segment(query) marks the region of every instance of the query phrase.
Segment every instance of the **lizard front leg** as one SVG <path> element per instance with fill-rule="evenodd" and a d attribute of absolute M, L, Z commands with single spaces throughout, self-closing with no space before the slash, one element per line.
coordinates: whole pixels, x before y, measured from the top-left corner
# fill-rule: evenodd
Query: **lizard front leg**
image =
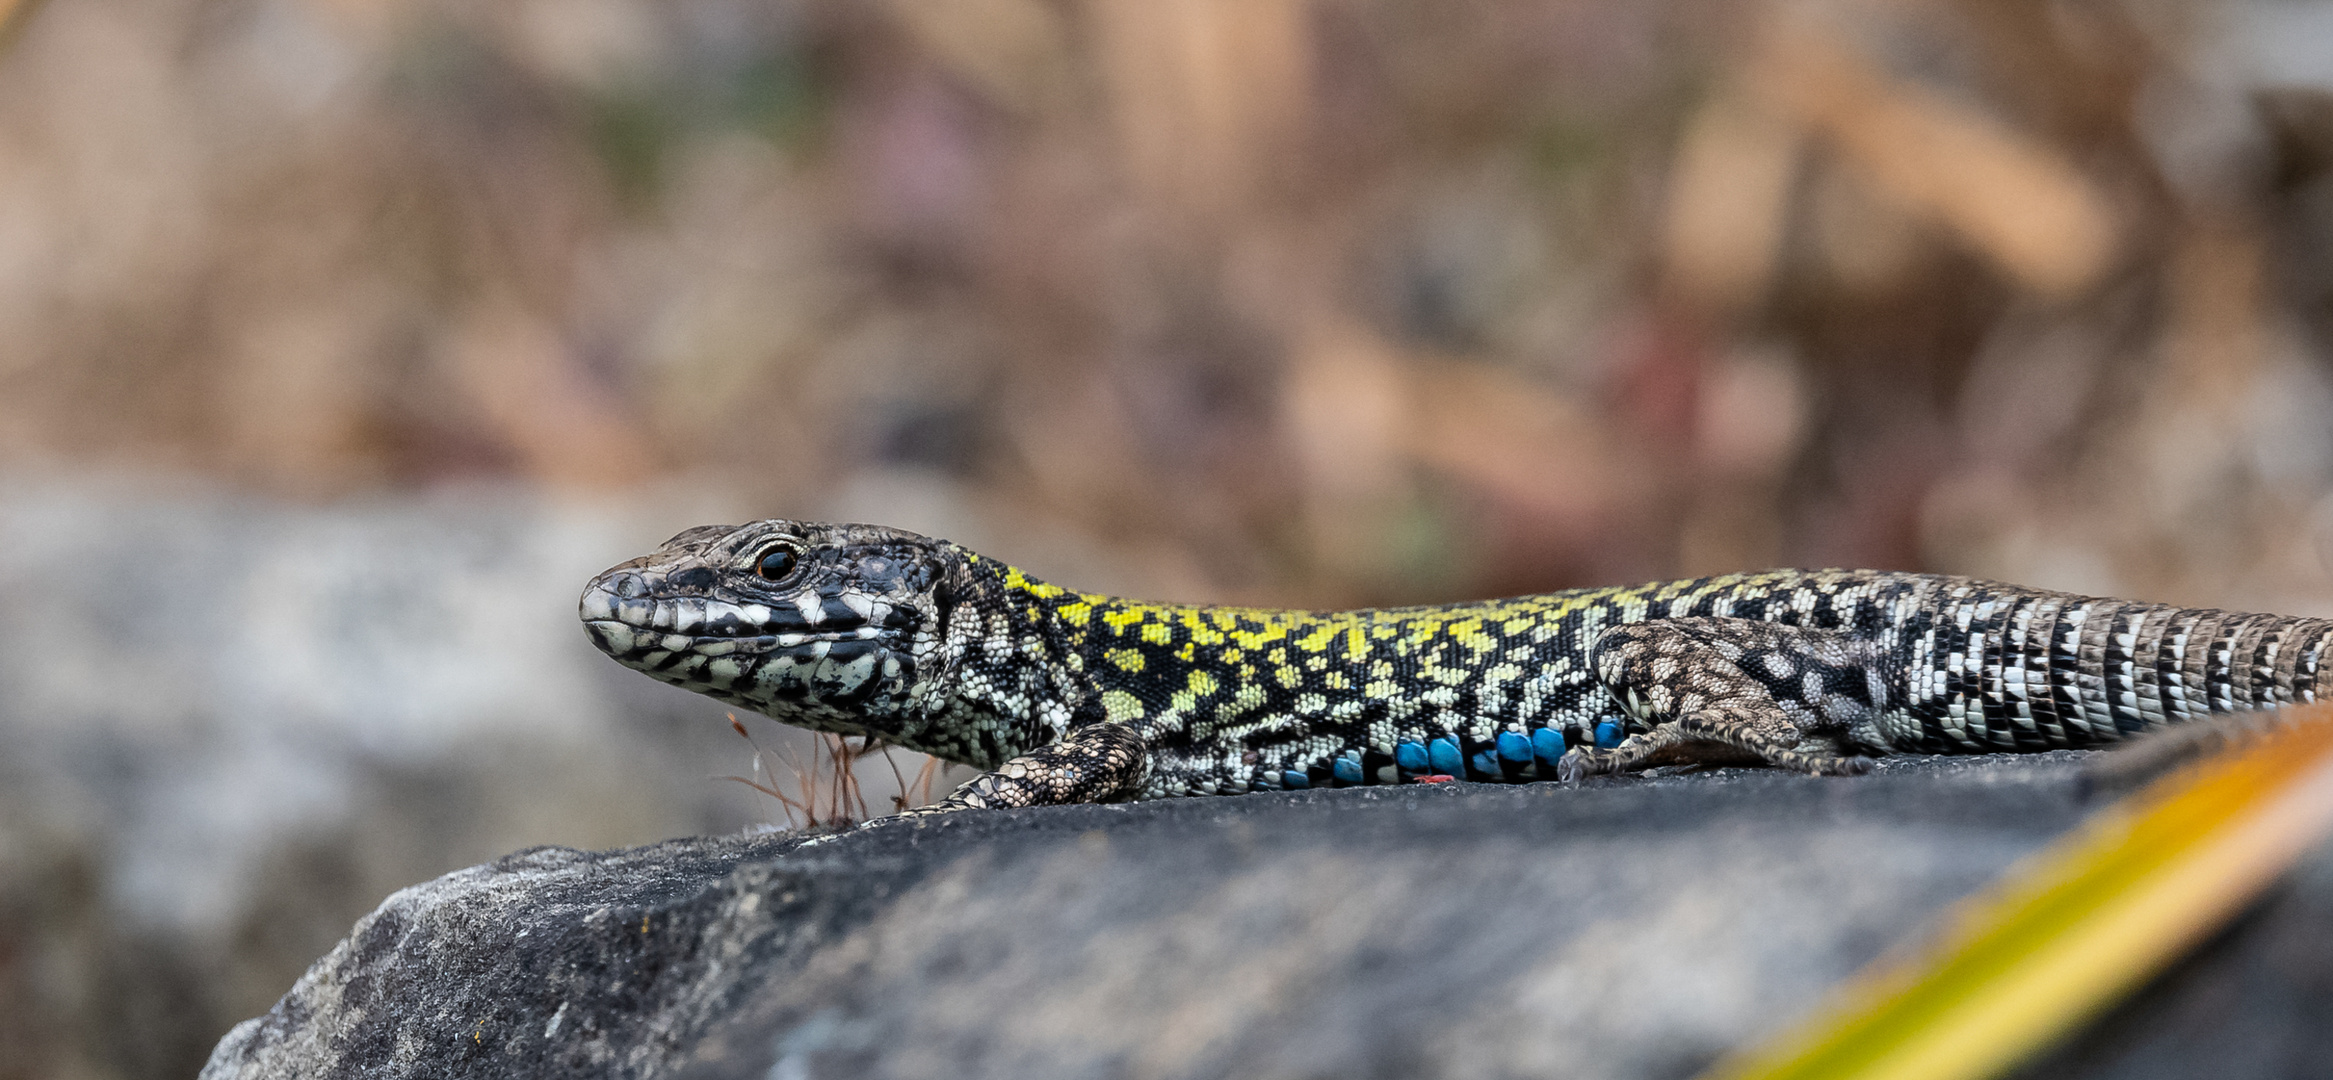
<path fill-rule="evenodd" d="M 1688 617 L 1616 626 L 1598 638 L 1592 656 L 1598 680 L 1620 709 L 1647 727 L 1610 750 L 1581 748 L 1568 753 L 1557 769 L 1562 778 L 1631 771 L 1662 764 L 1766 764 L 1817 775 L 1851 775 L 1869 769 L 1867 760 L 1841 752 L 1851 726 L 1886 707 L 1888 694 L 1880 647 L 1842 632 L 1791 627 L 1745 619 Z"/>
<path fill-rule="evenodd" d="M 1148 749 L 1140 735 L 1122 723 L 1096 722 L 1072 730 L 1063 741 L 1032 750 L 970 780 L 935 804 L 906 811 L 898 817 L 921 816 L 963 809 L 1015 807 L 1113 801 L 1135 797 L 1148 771 Z"/>

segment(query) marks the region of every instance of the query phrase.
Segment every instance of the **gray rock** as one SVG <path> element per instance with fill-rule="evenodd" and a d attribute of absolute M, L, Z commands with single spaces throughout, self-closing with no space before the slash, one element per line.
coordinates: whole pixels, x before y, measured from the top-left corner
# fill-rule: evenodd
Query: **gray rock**
<path fill-rule="evenodd" d="M 2073 791 L 2079 753 L 2018 758 L 1895 759 L 1874 776 L 1833 782 L 1738 769 L 1578 786 L 1372 788 L 979 813 L 827 836 L 737 835 L 604 853 L 539 848 L 401 891 L 366 918 L 267 1014 L 238 1026 L 216 1049 L 203 1077 L 545 1076 L 1682 1077 L 1802 1012 L 1830 986 L 2079 820 L 2085 808 Z"/>

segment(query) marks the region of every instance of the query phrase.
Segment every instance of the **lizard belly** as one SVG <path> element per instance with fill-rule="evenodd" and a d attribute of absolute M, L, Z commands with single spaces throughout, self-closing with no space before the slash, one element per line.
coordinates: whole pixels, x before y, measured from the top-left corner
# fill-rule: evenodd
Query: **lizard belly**
<path fill-rule="evenodd" d="M 1385 680 L 1339 693 L 1294 694 L 1288 701 L 1269 694 L 1261 708 L 1190 715 L 1169 707 L 1135 725 L 1153 751 L 1146 793 L 1155 795 L 1235 794 L 1260 790 L 1409 782 L 1428 775 L 1507 783 L 1554 778 L 1553 767 L 1565 749 L 1603 736 L 1616 739 L 1627 718 L 1575 665 L 1546 678 L 1508 680 L 1513 686 L 1436 683 L 1428 688 Z"/>

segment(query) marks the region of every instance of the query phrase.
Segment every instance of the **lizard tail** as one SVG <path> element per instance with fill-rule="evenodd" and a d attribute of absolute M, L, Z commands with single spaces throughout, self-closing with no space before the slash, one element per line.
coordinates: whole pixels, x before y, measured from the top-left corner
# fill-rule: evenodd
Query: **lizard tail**
<path fill-rule="evenodd" d="M 2014 596 L 1968 597 L 1942 614 L 1935 629 L 1912 644 L 1914 712 L 1927 716 L 1960 746 L 2031 750 L 2095 745 L 2210 716 L 2333 698 L 2333 620 L 2193 609 L 2039 592 Z"/>
<path fill-rule="evenodd" d="M 2333 665 L 2326 651 L 2333 642 L 2333 621 L 2209 610 L 2157 610 L 2139 615 L 2126 663 L 2131 668 L 2153 667 L 2155 688 L 2166 721 L 2311 702 L 2333 692 Z M 2136 692 L 2143 692 L 2149 680 L 2135 672 L 2122 678 Z"/>

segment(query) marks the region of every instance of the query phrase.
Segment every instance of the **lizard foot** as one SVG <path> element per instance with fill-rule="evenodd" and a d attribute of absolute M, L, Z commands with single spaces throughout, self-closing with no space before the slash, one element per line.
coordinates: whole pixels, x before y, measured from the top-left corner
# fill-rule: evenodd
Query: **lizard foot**
<path fill-rule="evenodd" d="M 1103 722 L 1076 729 L 1062 742 L 1038 748 L 966 782 L 939 802 L 866 822 L 862 827 L 967 810 L 1113 801 L 1134 796 L 1147 770 L 1147 752 L 1139 736 L 1122 724 Z"/>

